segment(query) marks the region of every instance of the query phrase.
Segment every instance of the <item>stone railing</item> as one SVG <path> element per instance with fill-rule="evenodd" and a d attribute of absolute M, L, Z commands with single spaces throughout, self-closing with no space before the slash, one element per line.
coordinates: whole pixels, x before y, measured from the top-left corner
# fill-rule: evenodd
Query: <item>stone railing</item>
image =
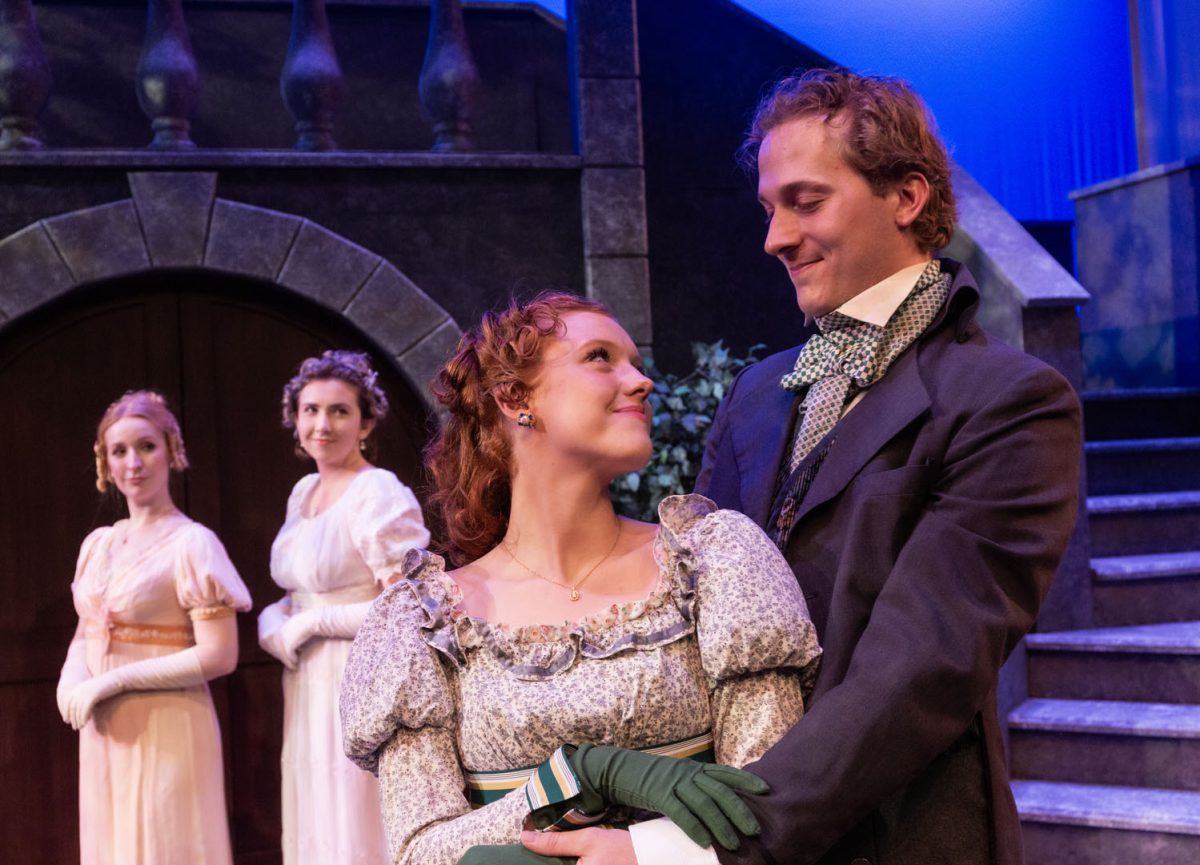
<path fill-rule="evenodd" d="M 1083 376 L 1079 309 L 1091 296 L 1008 212 L 959 166 L 953 167 L 953 180 L 959 211 L 959 225 L 954 237 L 945 251 L 951 257 L 966 263 L 980 284 L 983 299 L 978 319 L 993 335 L 1045 361 L 1064 375 L 1077 391 L 1081 388 Z M 1039 630 L 1083 628 L 1091 624 L 1091 598 L 1085 481 L 1081 467 L 1080 508 L 1076 529 L 1053 586 L 1039 614 Z"/>
<path fill-rule="evenodd" d="M 196 147 L 190 136 L 191 120 L 200 97 L 200 74 L 193 51 L 181 0 L 148 0 L 145 35 L 135 79 L 138 102 L 149 120 L 153 136 L 149 147 L 164 150 L 182 150 Z M 335 150 L 334 124 L 342 95 L 342 77 L 330 30 L 325 0 L 293 0 L 291 35 L 279 82 L 283 100 L 294 121 L 297 135 L 294 147 L 301 151 Z M 471 117 L 480 82 L 464 29 L 461 0 L 431 0 L 429 38 L 418 84 L 421 104 L 434 129 L 436 151 L 471 151 Z M 50 98 L 52 79 L 30 0 L 0 0 L 0 150 L 38 149 L 44 146 L 38 135 L 38 119 Z"/>

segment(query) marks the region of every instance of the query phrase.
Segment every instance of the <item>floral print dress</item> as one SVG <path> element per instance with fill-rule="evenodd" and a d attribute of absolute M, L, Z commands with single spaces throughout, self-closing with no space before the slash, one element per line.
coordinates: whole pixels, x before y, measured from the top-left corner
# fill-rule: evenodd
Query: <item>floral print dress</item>
<path fill-rule="evenodd" d="M 438 556 L 420 550 L 408 553 L 403 578 L 379 597 L 355 639 L 345 670 L 340 702 L 346 754 L 378 777 L 389 847 L 393 862 L 451 865 L 472 845 L 516 843 L 530 807 L 520 787 L 475 810 L 466 795 L 466 775 L 534 767 L 565 743 L 587 742 L 645 749 L 712 733 L 717 762 L 741 766 L 756 759 L 801 718 L 820 652 L 804 600 L 789 566 L 763 532 L 741 513 L 718 509 L 710 500 L 694 495 L 664 499 L 655 546 L 660 581 L 647 599 L 621 604 L 572 624 L 510 628 L 461 613 L 461 594 Z"/>

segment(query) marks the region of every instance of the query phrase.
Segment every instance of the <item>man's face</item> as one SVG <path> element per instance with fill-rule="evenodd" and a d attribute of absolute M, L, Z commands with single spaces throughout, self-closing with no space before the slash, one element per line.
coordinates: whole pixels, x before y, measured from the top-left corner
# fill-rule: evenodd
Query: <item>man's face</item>
<path fill-rule="evenodd" d="M 772 129 L 763 140 L 758 154 L 758 197 L 768 216 L 768 229 L 764 247 L 767 253 L 775 256 L 787 267 L 801 310 L 813 318 L 828 313 L 871 286 L 921 258 L 912 240 L 896 221 L 901 195 L 895 190 L 877 196 L 866 180 L 841 157 L 841 141 L 845 125 L 843 117 L 806 116 L 790 120 Z"/>

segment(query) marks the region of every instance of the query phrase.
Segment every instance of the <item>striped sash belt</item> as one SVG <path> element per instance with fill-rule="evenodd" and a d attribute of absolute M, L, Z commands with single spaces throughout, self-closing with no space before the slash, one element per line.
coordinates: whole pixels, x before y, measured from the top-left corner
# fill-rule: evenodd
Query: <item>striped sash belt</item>
<path fill-rule="evenodd" d="M 509 792 L 524 785 L 541 764 L 516 769 L 480 772 L 464 772 L 467 788 L 467 798 L 473 808 L 481 807 L 501 798 Z M 716 763 L 711 730 L 694 737 L 672 743 L 636 749 L 643 753 L 680 758 L 689 758 L 699 762 Z"/>

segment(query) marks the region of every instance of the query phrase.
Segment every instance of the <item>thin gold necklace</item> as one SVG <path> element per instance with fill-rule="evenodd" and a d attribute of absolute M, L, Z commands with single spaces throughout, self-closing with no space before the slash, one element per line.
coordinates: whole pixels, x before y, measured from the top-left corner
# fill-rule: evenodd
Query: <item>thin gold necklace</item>
<path fill-rule="evenodd" d="M 578 581 L 573 584 L 561 582 L 547 577 L 532 569 L 518 558 L 507 541 L 501 541 L 501 545 L 514 562 L 532 575 L 544 581 L 570 590 L 570 600 L 574 602 L 579 601 L 581 596 L 579 589 L 598 568 L 614 551 L 621 535 L 622 524 L 618 517 L 617 522 L 617 531 L 612 544 L 606 553 L 594 564 L 588 570 Z"/>

